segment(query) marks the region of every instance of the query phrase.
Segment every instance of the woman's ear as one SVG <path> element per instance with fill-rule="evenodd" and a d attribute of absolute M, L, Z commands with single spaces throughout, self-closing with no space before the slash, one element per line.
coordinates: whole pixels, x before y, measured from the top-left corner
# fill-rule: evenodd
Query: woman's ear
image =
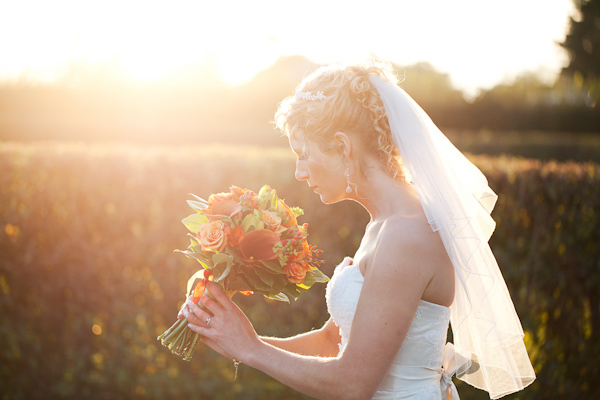
<path fill-rule="evenodd" d="M 352 154 L 353 149 L 353 145 L 351 140 L 349 136 L 345 133 L 340 131 L 335 133 L 334 136 L 335 141 L 340 145 L 341 151 L 343 156 L 346 161 L 348 161 Z"/>

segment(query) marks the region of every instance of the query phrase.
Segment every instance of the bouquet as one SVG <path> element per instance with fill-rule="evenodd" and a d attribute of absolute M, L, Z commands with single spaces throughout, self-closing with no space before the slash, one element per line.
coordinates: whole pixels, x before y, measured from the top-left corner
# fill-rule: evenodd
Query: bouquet
<path fill-rule="evenodd" d="M 268 298 L 289 302 L 290 298 L 296 299 L 316 282 L 327 282 L 328 278 L 320 271 L 319 266 L 322 262 L 318 257 L 321 251 L 307 243 L 307 224 L 298 225 L 296 218 L 303 214 L 303 210 L 297 207 L 288 207 L 283 200 L 278 198 L 275 190 L 265 184 L 257 194 L 250 190 L 232 186 L 228 193 L 211 194 L 207 202 L 193 194 L 194 200 L 188 200 L 188 204 L 197 212 L 181 220 L 188 230 L 191 243 L 186 250 L 180 252 L 198 261 L 203 267 L 188 280 L 186 298 L 193 294 L 192 302 L 196 305 L 204 292 L 207 279 L 214 281 L 231 297 L 237 292 L 248 295 L 256 291 Z M 158 338 L 162 344 L 185 360 L 190 360 L 200 337 L 189 328 L 187 320 L 181 318 Z"/>

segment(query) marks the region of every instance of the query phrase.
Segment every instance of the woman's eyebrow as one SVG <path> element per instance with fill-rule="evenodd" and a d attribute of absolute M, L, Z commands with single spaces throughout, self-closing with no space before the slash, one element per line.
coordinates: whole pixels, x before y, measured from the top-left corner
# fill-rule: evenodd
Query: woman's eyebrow
<path fill-rule="evenodd" d="M 291 146 L 291 150 L 296 154 L 300 154 L 304 152 L 304 147 L 301 148 L 296 146 L 297 147 Z"/>

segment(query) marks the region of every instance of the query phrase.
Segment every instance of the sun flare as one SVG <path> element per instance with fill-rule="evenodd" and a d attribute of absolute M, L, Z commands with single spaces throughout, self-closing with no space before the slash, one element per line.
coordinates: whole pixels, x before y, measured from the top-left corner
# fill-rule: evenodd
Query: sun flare
<path fill-rule="evenodd" d="M 280 56 L 301 54 L 318 63 L 353 60 L 374 55 L 402 65 L 423 61 L 431 62 L 439 71 L 450 73 L 454 82 L 461 88 L 490 86 L 526 70 L 545 69 L 555 73 L 564 65 L 566 57 L 556 45 L 563 37 L 574 9 L 571 0 L 532 0 L 528 2 L 508 0 L 501 6 L 472 0 L 417 2 L 373 0 L 369 8 L 349 8 L 339 0 L 327 2 L 307 0 L 301 4 L 269 0 L 211 3 L 187 0 L 163 1 L 116 0 L 94 1 L 58 0 L 54 2 L 26 0 L 0 3 L 0 80 L 24 79 L 39 81 L 63 80 L 76 67 L 105 70 L 124 79 L 145 83 L 174 76 L 187 68 L 200 66 L 227 83 L 238 84 L 249 80 L 259 71 L 267 68 Z M 544 8 L 544 19 L 535 19 L 534 30 L 531 17 Z M 399 22 L 399 15 L 412 15 Z"/>

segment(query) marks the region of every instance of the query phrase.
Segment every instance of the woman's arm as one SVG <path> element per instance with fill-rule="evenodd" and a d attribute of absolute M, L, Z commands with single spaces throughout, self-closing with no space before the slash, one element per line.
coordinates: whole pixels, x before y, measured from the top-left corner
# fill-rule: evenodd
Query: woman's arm
<path fill-rule="evenodd" d="M 406 234 L 399 238 L 397 233 L 387 235 L 382 233 L 382 237 L 370 262 L 347 345 L 338 358 L 305 356 L 287 351 L 260 339 L 243 313 L 215 284 L 208 283 L 210 292 L 214 294 L 217 302 L 204 295 L 200 300 L 214 315 L 208 327 L 203 321 L 209 315 L 196 306 L 191 306 L 198 318 L 190 318 L 190 328 L 204 336 L 203 341 L 210 347 L 224 355 L 228 355 L 264 372 L 296 390 L 314 397 L 324 399 L 362 399 L 371 398 L 379 386 L 397 353 L 409 328 L 424 290 L 431 278 L 430 269 L 426 267 L 428 256 L 427 248 L 411 235 Z"/>
<path fill-rule="evenodd" d="M 262 341 L 280 349 L 294 353 L 308 356 L 331 357 L 337 356 L 339 349 L 338 345 L 341 340 L 339 329 L 335 324 L 331 317 L 322 328 L 304 333 L 288 338 L 259 337 Z"/>
<path fill-rule="evenodd" d="M 331 357 L 337 356 L 339 352 L 339 344 L 341 341 L 341 337 L 339 333 L 339 329 L 331 317 L 320 329 L 310 331 L 286 338 L 266 337 L 261 335 L 260 340 L 273 346 L 294 353 L 308 356 Z M 184 302 L 178 314 L 178 319 L 189 317 L 188 319 L 195 318 L 185 313 L 189 303 Z M 202 321 L 196 320 L 195 322 L 199 323 Z M 191 295 L 188 300 L 192 299 Z"/>

